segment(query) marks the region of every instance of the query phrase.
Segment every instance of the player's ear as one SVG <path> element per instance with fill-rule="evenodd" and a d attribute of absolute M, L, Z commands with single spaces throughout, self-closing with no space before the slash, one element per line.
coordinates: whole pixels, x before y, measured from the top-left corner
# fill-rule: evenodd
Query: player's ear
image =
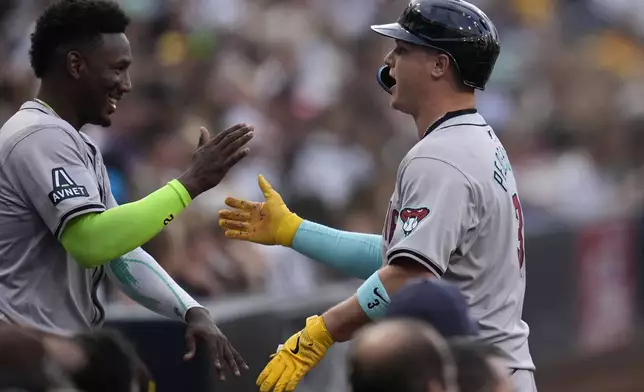
<path fill-rule="evenodd" d="M 75 79 L 79 79 L 80 78 L 85 67 L 86 67 L 85 62 L 81 54 L 77 51 L 68 51 L 66 58 L 66 62 L 67 70 L 71 77 Z"/>
<path fill-rule="evenodd" d="M 439 53 L 434 56 L 434 60 L 430 62 L 431 66 L 431 76 L 436 79 L 442 78 L 448 71 L 450 64 L 450 57 L 443 53 Z"/>

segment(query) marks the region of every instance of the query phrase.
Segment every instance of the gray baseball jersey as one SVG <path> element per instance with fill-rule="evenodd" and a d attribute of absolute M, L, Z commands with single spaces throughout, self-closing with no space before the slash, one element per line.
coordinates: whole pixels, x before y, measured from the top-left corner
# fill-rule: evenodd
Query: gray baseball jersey
<path fill-rule="evenodd" d="M 424 265 L 435 275 L 458 286 L 468 301 L 471 314 L 478 322 L 483 340 L 496 346 L 504 353 L 507 367 L 519 369 L 534 369 L 528 346 L 529 327 L 521 318 L 525 291 L 525 261 L 523 235 L 523 218 L 515 181 L 509 161 L 502 145 L 491 128 L 475 109 L 450 112 L 430 127 L 422 140 L 411 149 L 401 162 L 393 195 L 391 199 L 383 232 L 383 264 L 387 265 L 401 258 L 412 259 Z"/>
<path fill-rule="evenodd" d="M 76 130 L 47 107 L 35 101 L 28 101 L 0 128 L 0 241 L 0 317 L 15 323 L 30 326 L 50 333 L 66 335 L 100 325 L 104 318 L 104 311 L 97 297 L 98 286 L 104 274 L 103 267 L 88 269 L 81 267 L 65 250 L 59 241 L 66 224 L 73 218 L 87 213 L 104 211 L 111 201 L 111 192 L 107 175 L 100 152 L 87 135 Z"/>

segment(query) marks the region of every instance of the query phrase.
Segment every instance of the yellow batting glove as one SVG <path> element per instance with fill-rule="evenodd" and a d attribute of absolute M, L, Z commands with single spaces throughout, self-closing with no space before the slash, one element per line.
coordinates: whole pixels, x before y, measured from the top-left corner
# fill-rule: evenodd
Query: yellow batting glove
<path fill-rule="evenodd" d="M 265 198 L 265 202 L 256 202 L 236 199 L 231 197 L 226 198 L 225 204 L 236 210 L 219 210 L 219 226 L 225 230 L 225 236 L 232 239 L 244 240 L 267 245 L 280 245 L 290 247 L 296 232 L 303 219 L 290 211 L 279 194 L 272 187 L 264 177 L 260 175 L 257 180 Z"/>
<path fill-rule="evenodd" d="M 328 349 L 334 342 L 326 327 L 322 317 L 317 315 L 307 318 L 305 328 L 288 339 L 278 350 L 260 374 L 256 382 L 260 388 L 260 392 L 269 392 L 272 388 L 273 392 L 294 391 L 300 379 L 322 360 Z"/>

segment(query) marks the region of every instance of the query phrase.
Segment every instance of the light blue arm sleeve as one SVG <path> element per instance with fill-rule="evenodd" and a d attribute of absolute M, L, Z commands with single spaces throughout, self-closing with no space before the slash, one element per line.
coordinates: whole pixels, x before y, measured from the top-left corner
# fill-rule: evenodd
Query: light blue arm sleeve
<path fill-rule="evenodd" d="M 382 266 L 381 235 L 358 233 L 337 230 L 306 220 L 300 224 L 293 240 L 291 248 L 306 256 L 322 263 L 352 277 L 366 279 Z"/>

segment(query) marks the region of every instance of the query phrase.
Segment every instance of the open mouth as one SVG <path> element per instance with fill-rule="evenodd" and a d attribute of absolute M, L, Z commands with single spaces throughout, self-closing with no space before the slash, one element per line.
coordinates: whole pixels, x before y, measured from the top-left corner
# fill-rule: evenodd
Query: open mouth
<path fill-rule="evenodd" d="M 116 111 L 116 109 L 117 105 L 120 100 L 120 97 L 113 95 L 109 95 L 107 101 L 110 109 L 110 113 L 112 113 Z"/>
<path fill-rule="evenodd" d="M 378 82 L 382 88 L 390 94 L 392 94 L 392 91 L 396 84 L 396 80 L 390 74 L 391 70 L 389 66 L 385 65 L 378 70 L 377 77 Z"/>
<path fill-rule="evenodd" d="M 116 110 L 116 107 L 119 101 L 119 98 L 111 96 L 109 96 L 108 99 L 108 101 L 113 110 Z"/>

